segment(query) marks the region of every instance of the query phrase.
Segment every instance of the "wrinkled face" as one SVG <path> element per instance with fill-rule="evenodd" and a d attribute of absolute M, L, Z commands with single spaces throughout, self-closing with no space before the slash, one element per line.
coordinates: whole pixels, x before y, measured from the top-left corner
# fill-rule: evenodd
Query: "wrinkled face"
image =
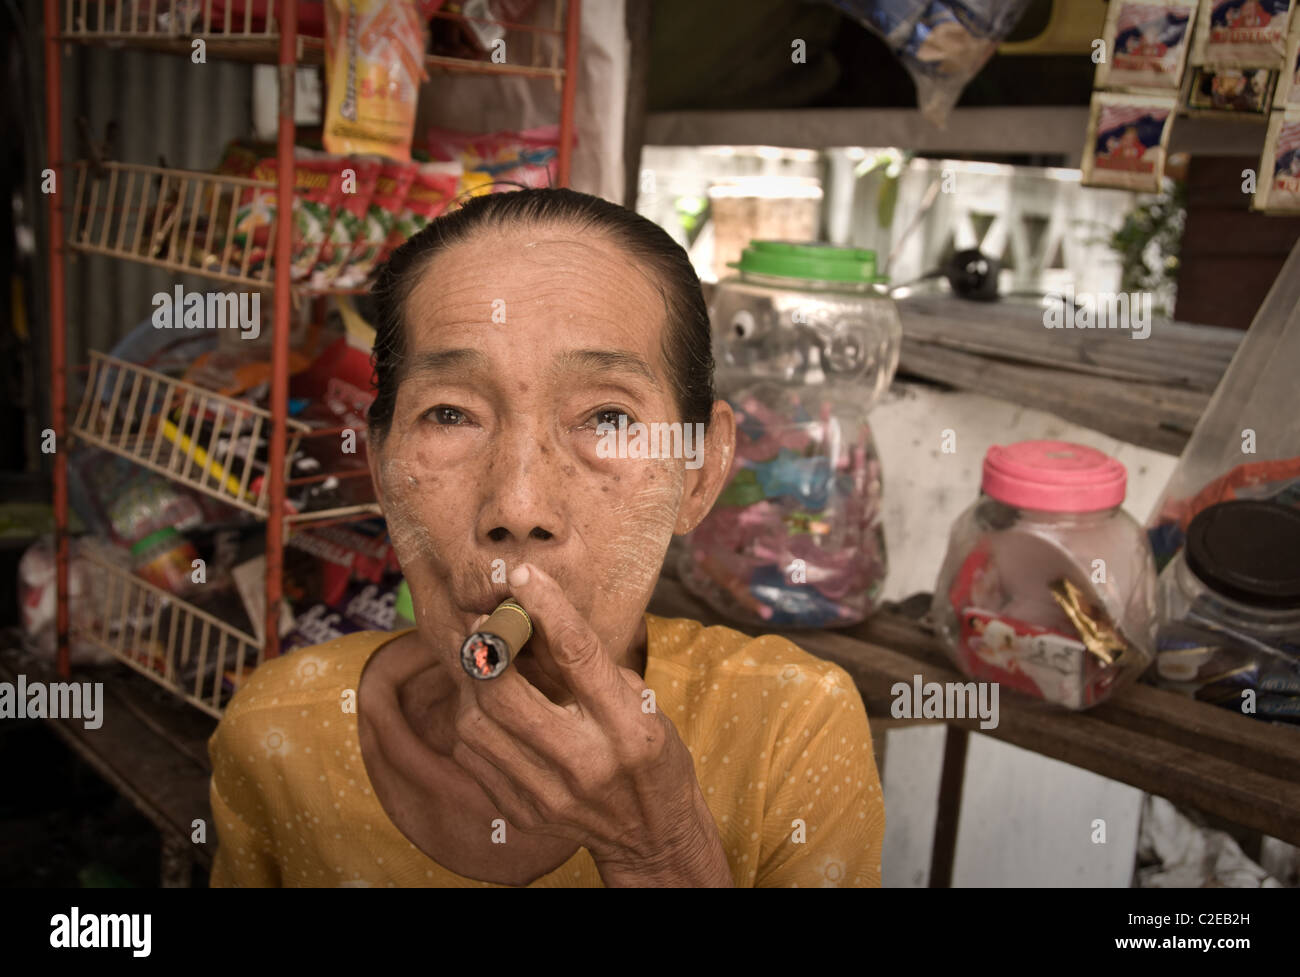
<path fill-rule="evenodd" d="M 672 534 L 688 532 L 704 517 L 722 486 L 734 441 L 734 426 L 725 403 L 716 404 L 699 464 L 684 456 L 642 457 L 631 446 L 620 452 L 608 426 L 682 423 L 661 350 L 665 313 L 663 299 L 648 274 L 612 242 L 562 226 L 482 232 L 436 255 L 419 270 L 405 307 L 405 361 L 388 436 L 370 452 L 371 470 L 398 557 L 410 586 L 419 634 L 447 666 L 460 674 L 459 647 L 477 619 L 510 595 L 506 574 L 522 562 L 532 562 L 553 576 L 614 657 L 622 654 L 635 636 Z M 522 674 L 553 698 L 565 698 L 526 650 L 517 663 Z"/>

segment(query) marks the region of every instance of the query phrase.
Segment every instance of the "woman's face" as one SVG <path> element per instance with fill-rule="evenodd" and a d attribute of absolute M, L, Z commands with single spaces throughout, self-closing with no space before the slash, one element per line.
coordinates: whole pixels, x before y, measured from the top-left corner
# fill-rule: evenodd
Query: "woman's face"
<path fill-rule="evenodd" d="M 396 551 L 410 586 L 419 633 L 449 667 L 459 670 L 459 646 L 476 621 L 511 593 L 505 574 L 527 561 L 553 576 L 616 659 L 635 637 L 671 537 L 695 528 L 720 492 L 734 445 L 734 421 L 725 403 L 715 404 L 700 467 L 688 467 L 686 458 L 606 457 L 599 424 L 681 422 L 661 347 L 666 313 L 660 292 L 624 252 L 607 240 L 561 227 L 481 233 L 440 253 L 419 270 L 404 310 L 406 355 L 389 435 L 370 451 L 371 470 Z M 517 663 L 522 674 L 554 699 L 565 697 L 526 651 Z"/>

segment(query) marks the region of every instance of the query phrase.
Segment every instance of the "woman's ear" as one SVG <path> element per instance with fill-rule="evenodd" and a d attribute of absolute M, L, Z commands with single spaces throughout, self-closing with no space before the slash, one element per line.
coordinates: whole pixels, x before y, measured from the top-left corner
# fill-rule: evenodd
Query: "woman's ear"
<path fill-rule="evenodd" d="M 728 482 L 735 453 L 735 418 L 730 405 L 724 400 L 716 400 L 713 405 L 710 422 L 699 457 L 703 463 L 697 468 L 687 468 L 682 502 L 674 529 L 674 534 L 681 535 L 690 532 L 704 519 Z"/>

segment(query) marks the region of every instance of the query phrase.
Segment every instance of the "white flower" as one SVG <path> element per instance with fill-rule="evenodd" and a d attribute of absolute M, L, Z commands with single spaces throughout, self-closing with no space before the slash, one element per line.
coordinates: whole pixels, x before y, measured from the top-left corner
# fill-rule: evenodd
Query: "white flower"
<path fill-rule="evenodd" d="M 837 858 L 826 857 L 819 867 L 819 872 L 822 877 L 821 887 L 838 887 L 846 881 L 847 869 L 844 861 Z"/>
<path fill-rule="evenodd" d="M 805 674 L 797 665 L 791 664 L 787 664 L 782 669 L 778 678 L 781 688 L 791 683 L 799 684 L 805 680 Z"/>
<path fill-rule="evenodd" d="M 269 728 L 264 736 L 262 744 L 268 758 L 275 756 L 287 756 L 290 751 L 290 744 L 284 731 L 277 728 Z"/>
<path fill-rule="evenodd" d="M 325 660 L 315 655 L 307 655 L 299 658 L 296 667 L 296 678 L 306 684 L 310 684 L 324 675 L 326 668 Z"/>
<path fill-rule="evenodd" d="M 833 672 L 826 672 L 822 676 L 819 682 L 831 696 L 841 695 L 845 693 L 845 689 Z"/>

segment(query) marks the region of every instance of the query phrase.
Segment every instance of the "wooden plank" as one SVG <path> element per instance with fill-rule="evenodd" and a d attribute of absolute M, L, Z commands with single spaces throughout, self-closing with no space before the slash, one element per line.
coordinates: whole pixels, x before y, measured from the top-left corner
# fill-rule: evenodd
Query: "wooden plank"
<path fill-rule="evenodd" d="M 1003 399 L 1019 405 L 1052 412 L 1065 419 L 1137 445 L 1172 454 L 1180 454 L 1211 396 L 1207 393 L 1070 374 L 1045 368 L 1003 363 L 965 353 L 912 343 L 904 338 L 899 373 L 925 379 Z"/>
<path fill-rule="evenodd" d="M 1225 371 L 1241 341 L 1239 333 L 1214 327 L 1192 326 L 1167 319 L 1154 318 L 1149 338 L 1135 341 L 1129 331 L 1116 329 L 1070 330 L 1045 329 L 1042 305 L 1019 302 L 977 303 L 939 296 L 911 297 L 897 302 L 905 337 L 971 340 L 1000 347 L 1008 355 L 1032 354 L 1036 359 L 1045 359 L 1062 368 L 1085 368 L 1090 365 L 1105 365 L 1180 382 L 1189 370 L 1211 390 Z"/>
<path fill-rule="evenodd" d="M 926 121 L 916 108 L 822 108 L 656 112 L 647 115 L 646 145 L 758 145 L 816 149 L 838 146 L 892 146 L 919 152 L 1006 156 L 1018 154 L 1055 154 L 1077 161 L 1082 149 L 1089 116 L 1088 105 L 1056 106 L 960 107 L 951 110 L 943 130 Z M 1172 131 L 1169 152 L 1258 155 L 1264 138 L 1261 125 L 1209 118 L 1179 118 Z"/>
<path fill-rule="evenodd" d="M 1226 709 L 1210 707 L 1181 695 L 1141 683 L 1124 690 L 1119 696 L 1089 711 L 1114 725 L 1161 738 L 1172 739 L 1188 747 L 1279 777 L 1295 776 L 1300 770 L 1300 731 L 1248 718 Z M 861 639 L 907 653 L 925 663 L 942 667 L 948 664 L 947 657 L 926 622 L 910 620 L 886 608 L 847 632 Z"/>

